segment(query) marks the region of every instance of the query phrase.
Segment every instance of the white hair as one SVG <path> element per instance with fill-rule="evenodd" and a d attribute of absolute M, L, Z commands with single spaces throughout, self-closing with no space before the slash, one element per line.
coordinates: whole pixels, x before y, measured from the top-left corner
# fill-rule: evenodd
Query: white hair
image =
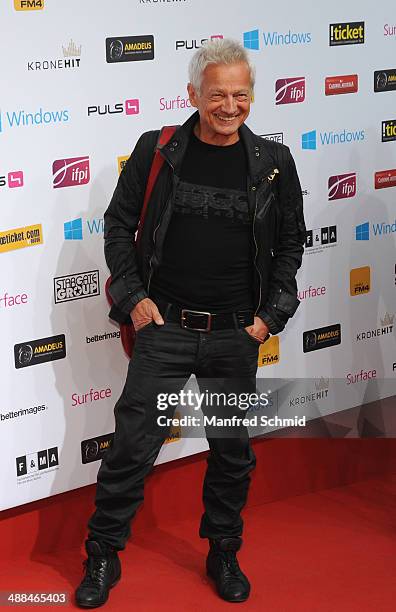
<path fill-rule="evenodd" d="M 237 41 L 225 38 L 216 38 L 208 41 L 192 56 L 189 65 L 189 80 L 194 89 L 199 93 L 205 68 L 210 64 L 231 64 L 244 62 L 249 66 L 251 89 L 253 93 L 255 78 L 255 68 L 251 62 L 248 54 L 242 45 Z"/>

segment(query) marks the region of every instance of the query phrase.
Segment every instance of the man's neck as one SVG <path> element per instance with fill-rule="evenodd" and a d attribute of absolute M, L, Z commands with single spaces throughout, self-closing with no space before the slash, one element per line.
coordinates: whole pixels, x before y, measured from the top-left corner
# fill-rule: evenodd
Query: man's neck
<path fill-rule="evenodd" d="M 194 126 L 193 130 L 196 137 L 204 143 L 219 146 L 228 146 L 234 144 L 239 141 L 239 133 L 238 131 L 230 135 L 225 135 L 206 131 L 201 129 L 200 120 Z"/>

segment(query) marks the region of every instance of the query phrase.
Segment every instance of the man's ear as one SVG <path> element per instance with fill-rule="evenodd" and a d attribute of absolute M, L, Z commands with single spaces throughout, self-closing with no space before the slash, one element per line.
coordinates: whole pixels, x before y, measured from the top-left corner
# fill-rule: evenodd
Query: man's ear
<path fill-rule="evenodd" d="M 190 102 L 192 106 L 197 108 L 197 97 L 196 92 L 194 88 L 191 83 L 188 83 L 187 88 L 188 93 Z"/>

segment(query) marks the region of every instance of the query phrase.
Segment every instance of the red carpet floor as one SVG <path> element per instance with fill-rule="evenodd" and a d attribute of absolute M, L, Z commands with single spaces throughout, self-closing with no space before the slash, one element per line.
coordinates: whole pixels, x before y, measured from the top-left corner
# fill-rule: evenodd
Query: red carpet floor
<path fill-rule="evenodd" d="M 248 601 L 238 606 L 243 610 L 281 612 L 393 612 L 396 608 L 396 475 L 387 474 L 377 478 L 258 505 L 250 505 L 244 513 L 245 523 L 244 545 L 239 555 L 240 564 L 251 580 L 252 594 Z M 130 610 L 141 612 L 182 610 L 188 612 L 230 609 L 230 605 L 218 598 L 203 571 L 207 544 L 197 536 L 198 521 L 190 518 L 137 530 L 121 557 L 123 578 L 111 592 L 105 610 Z M 71 595 L 82 574 L 83 549 L 74 547 L 53 554 L 33 553 L 30 558 L 15 556 L 10 563 L 3 560 L 0 565 L 0 590 L 66 591 Z M 24 606 L 18 609 L 33 610 Z M 66 608 L 75 607 L 72 602 Z"/>

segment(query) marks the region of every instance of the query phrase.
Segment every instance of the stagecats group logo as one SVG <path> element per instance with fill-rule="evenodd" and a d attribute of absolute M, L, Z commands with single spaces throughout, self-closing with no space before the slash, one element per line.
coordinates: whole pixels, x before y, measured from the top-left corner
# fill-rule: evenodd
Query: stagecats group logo
<path fill-rule="evenodd" d="M 213 34 L 213 35 L 199 39 L 176 40 L 175 45 L 176 51 L 183 49 L 184 50 L 193 50 L 201 48 L 208 40 L 223 39 L 223 34 Z"/>
<path fill-rule="evenodd" d="M 396 90 L 396 68 L 392 69 L 380 70 L 374 71 L 374 92 L 392 91 Z"/>
<path fill-rule="evenodd" d="M 307 230 L 306 235 L 305 245 L 306 249 L 306 254 L 313 253 L 317 253 L 322 251 L 323 249 L 336 246 L 337 244 L 337 225 L 327 226 L 319 228 L 311 229 Z"/>
<path fill-rule="evenodd" d="M 341 199 L 354 197 L 356 194 L 356 173 L 348 173 L 346 174 L 330 176 L 328 180 L 328 200 L 331 201 Z"/>
<path fill-rule="evenodd" d="M 305 77 L 296 77 L 292 78 L 287 78 L 277 79 L 275 85 L 275 104 L 278 105 L 296 103 L 302 103 L 305 99 Z"/>
<path fill-rule="evenodd" d="M 65 335 L 61 333 L 60 335 L 28 341 L 14 345 L 14 354 L 15 368 L 19 369 L 26 367 L 40 364 L 46 362 L 62 359 L 66 357 L 66 348 Z"/>
<path fill-rule="evenodd" d="M 258 366 L 260 367 L 279 364 L 280 358 L 280 353 L 279 336 L 271 336 L 265 343 L 261 344 L 259 348 L 258 361 Z"/>
<path fill-rule="evenodd" d="M 303 332 L 303 352 L 306 353 L 341 344 L 341 324 L 335 324 L 331 325 Z"/>
<path fill-rule="evenodd" d="M 382 121 L 381 137 L 382 141 L 383 142 L 387 142 L 396 140 L 396 119 L 392 119 L 394 120 L 388 120 Z"/>
<path fill-rule="evenodd" d="M 0 187 L 16 188 L 23 187 L 24 183 L 24 175 L 22 169 L 17 171 L 12 171 L 0 176 Z"/>
<path fill-rule="evenodd" d="M 54 300 L 56 304 L 74 300 L 96 296 L 100 295 L 99 270 L 92 270 L 94 271 L 83 272 L 54 278 Z"/>
<path fill-rule="evenodd" d="M 361 44 L 365 42 L 365 21 L 358 21 L 354 22 L 333 23 L 329 25 L 329 46 L 335 46 Z"/>
<path fill-rule="evenodd" d="M 387 170 L 375 172 L 375 178 L 374 182 L 375 189 L 379 189 L 392 187 L 396 186 L 396 169 Z"/>
<path fill-rule="evenodd" d="M 339 94 L 356 93 L 358 90 L 358 74 L 352 74 L 350 75 L 345 75 L 326 77 L 325 80 L 325 95 L 335 95 Z"/>
<path fill-rule="evenodd" d="M 110 434 L 101 435 L 94 438 L 89 439 L 81 441 L 81 459 L 83 464 L 85 464 L 100 460 L 102 459 L 105 453 L 110 447 L 113 441 L 114 433 L 108 433 Z"/>
<path fill-rule="evenodd" d="M 56 468 L 59 464 L 58 447 L 53 447 L 48 449 L 42 450 L 22 456 L 16 458 L 16 473 L 18 478 L 26 475 L 33 474 L 37 475 L 39 473 L 52 468 Z"/>
<path fill-rule="evenodd" d="M 90 173 L 89 156 L 84 156 L 80 157 L 55 160 L 52 165 L 53 179 L 53 188 L 60 188 L 72 186 L 80 186 L 89 183 L 90 179 Z"/>
<path fill-rule="evenodd" d="M 16 11 L 39 10 L 43 10 L 44 6 L 45 0 L 14 0 L 14 7 Z"/>
<path fill-rule="evenodd" d="M 128 99 L 122 102 L 111 105 L 112 104 L 92 105 L 88 106 L 87 111 L 88 117 L 95 115 L 99 116 L 125 113 L 127 115 L 135 115 L 140 113 L 140 104 L 139 99 Z"/>
<path fill-rule="evenodd" d="M 62 44 L 62 50 L 63 58 L 56 58 L 27 61 L 27 71 L 55 70 L 59 70 L 75 68 L 79 68 L 80 66 L 81 45 L 78 45 L 71 39 L 67 46 Z"/>
<path fill-rule="evenodd" d="M 42 225 L 40 224 L 12 229 L 0 232 L 0 253 L 22 248 L 39 245 L 43 243 Z"/>
<path fill-rule="evenodd" d="M 350 271 L 350 295 L 353 296 L 365 294 L 370 292 L 371 286 L 371 279 L 370 266 L 363 266 L 363 267 L 352 269 Z"/>
<path fill-rule="evenodd" d="M 135 61 L 150 60 L 154 60 L 154 39 L 153 35 L 143 35 L 139 36 L 117 37 L 106 38 L 106 62 L 111 63 Z"/>

